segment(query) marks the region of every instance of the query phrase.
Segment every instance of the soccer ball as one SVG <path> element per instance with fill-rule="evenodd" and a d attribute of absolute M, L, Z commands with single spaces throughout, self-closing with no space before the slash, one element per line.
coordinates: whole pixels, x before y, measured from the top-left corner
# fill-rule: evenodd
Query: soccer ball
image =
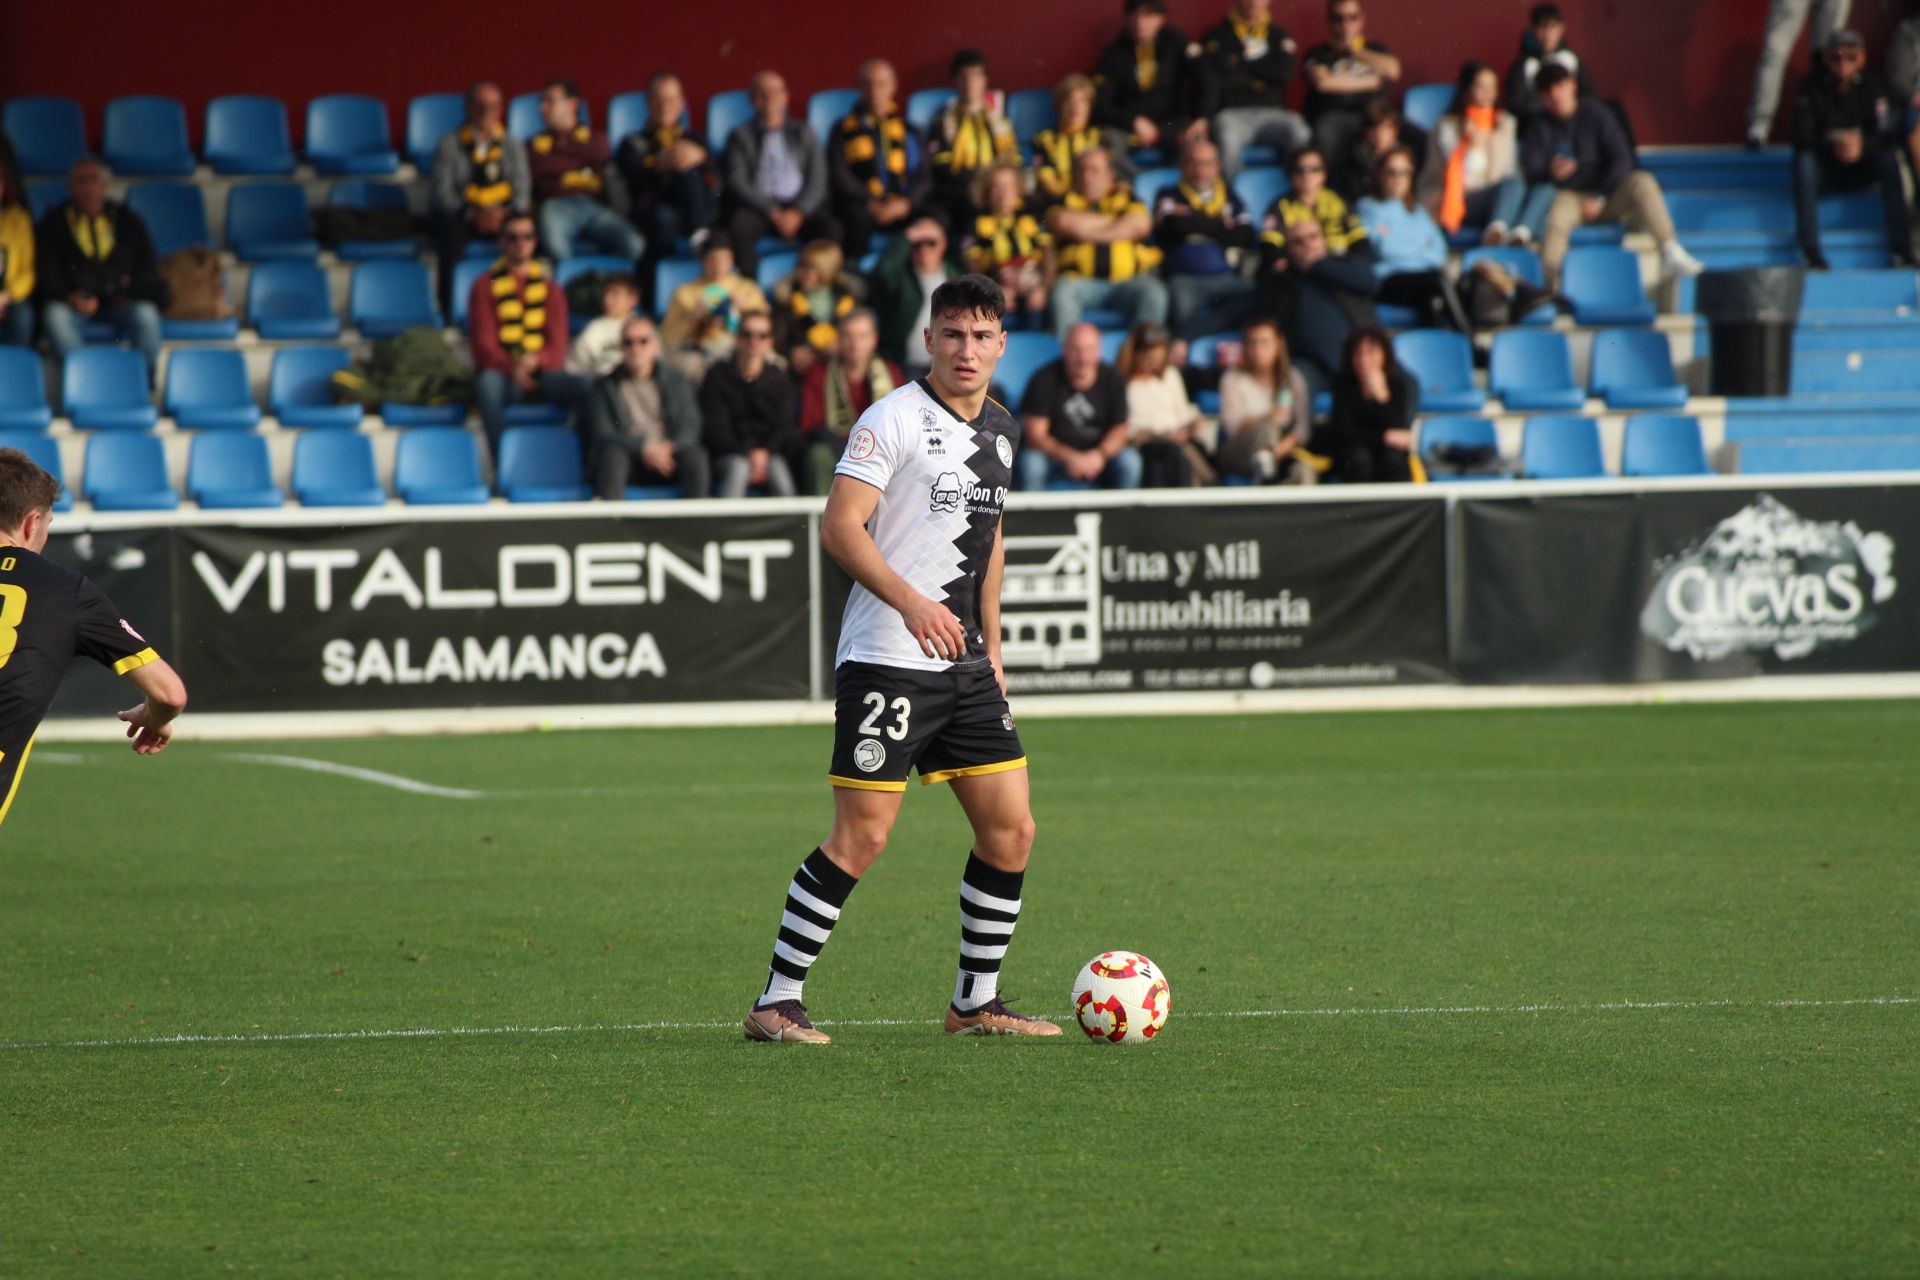
<path fill-rule="evenodd" d="M 1072 1005 L 1078 1025 L 1094 1042 L 1138 1043 L 1154 1039 L 1164 1027 L 1170 1007 L 1169 986 L 1163 972 L 1146 957 L 1130 951 L 1106 951 L 1092 959 L 1080 971 L 1072 988 Z"/>

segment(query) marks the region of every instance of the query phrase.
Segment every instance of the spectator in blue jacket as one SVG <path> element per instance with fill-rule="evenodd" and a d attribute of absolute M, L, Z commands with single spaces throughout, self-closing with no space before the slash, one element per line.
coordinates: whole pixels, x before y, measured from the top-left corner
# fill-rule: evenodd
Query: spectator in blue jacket
<path fill-rule="evenodd" d="M 1379 278 L 1378 302 L 1415 309 L 1423 325 L 1435 327 L 1450 326 L 1465 332 L 1470 326 L 1445 269 L 1448 250 L 1447 236 L 1427 209 L 1413 195 L 1414 158 L 1409 147 L 1393 147 L 1376 161 L 1370 195 L 1357 201 L 1356 214 L 1365 227 L 1377 258 L 1376 271 Z"/>
<path fill-rule="evenodd" d="M 1179 337 L 1189 339 L 1237 327 L 1251 310 L 1256 290 L 1255 281 L 1241 270 L 1242 261 L 1253 259 L 1258 238 L 1249 211 L 1222 176 L 1220 151 L 1214 144 L 1203 139 L 1186 145 L 1180 182 L 1162 193 L 1155 205 L 1155 235 L 1164 253 L 1164 270 L 1168 278 L 1172 324 Z"/>

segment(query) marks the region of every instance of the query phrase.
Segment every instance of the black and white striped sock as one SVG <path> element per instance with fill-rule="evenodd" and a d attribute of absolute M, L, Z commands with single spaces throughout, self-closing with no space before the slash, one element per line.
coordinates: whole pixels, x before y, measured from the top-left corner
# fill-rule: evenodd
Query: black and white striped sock
<path fill-rule="evenodd" d="M 834 864 L 818 847 L 800 865 L 788 889 L 780 927 L 774 947 L 767 986 L 756 1003 L 759 1008 L 784 1000 L 801 1000 L 806 975 L 825 944 L 857 879 Z"/>
<path fill-rule="evenodd" d="M 991 1001 L 996 995 L 1001 966 L 1018 919 L 1024 873 L 996 869 L 970 851 L 960 891 L 962 938 L 953 1006 L 965 1014 Z"/>

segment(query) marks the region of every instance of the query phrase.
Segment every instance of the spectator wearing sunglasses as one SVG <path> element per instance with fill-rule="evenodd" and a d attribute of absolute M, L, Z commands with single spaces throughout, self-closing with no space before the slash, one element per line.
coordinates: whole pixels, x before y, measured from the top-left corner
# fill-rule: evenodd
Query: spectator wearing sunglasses
<path fill-rule="evenodd" d="M 1447 237 L 1430 212 L 1415 199 L 1413 191 L 1414 163 L 1410 149 L 1395 146 L 1379 158 L 1375 167 L 1371 194 L 1357 202 L 1356 214 L 1368 229 L 1369 239 L 1377 254 L 1378 302 L 1412 308 L 1425 326 L 1469 330 L 1466 315 L 1445 272 L 1448 250 Z"/>
<path fill-rule="evenodd" d="M 1817 198 L 1822 194 L 1879 187 L 1893 263 L 1904 266 L 1912 264 L 1910 218 L 1900 172 L 1898 131 L 1903 112 L 1880 77 L 1867 69 L 1862 37 L 1853 30 L 1837 31 L 1799 87 L 1794 108 L 1794 186 L 1799 242 L 1808 265 L 1819 270 L 1829 266 L 1821 246 Z"/>
<path fill-rule="evenodd" d="M 551 272 L 535 257 L 536 233 L 533 215 L 520 212 L 508 214 L 500 231 L 501 258 L 474 283 L 469 299 L 470 337 L 476 372 L 474 391 L 476 406 L 496 460 L 507 408 L 514 403 L 548 403 L 575 410 L 592 386 L 590 378 L 565 371 L 570 332 L 566 292 L 554 280 Z"/>
<path fill-rule="evenodd" d="M 1318 223 L 1322 231 L 1327 252 L 1337 257 L 1352 253 L 1370 257 L 1373 247 L 1367 243 L 1366 226 L 1355 217 L 1342 197 L 1328 186 L 1328 169 L 1323 154 L 1316 148 L 1307 148 L 1296 155 L 1289 169 L 1291 190 L 1274 201 L 1264 220 L 1262 240 L 1276 250 L 1284 246 L 1286 228 L 1299 221 L 1310 220 Z"/>
<path fill-rule="evenodd" d="M 713 365 L 703 381 L 700 398 L 706 444 L 714 459 L 715 497 L 740 499 L 754 487 L 774 496 L 792 496 L 797 492 L 789 460 L 799 444 L 795 387 L 787 371 L 772 360 L 774 331 L 770 313 L 752 310 L 741 317 L 735 359 Z"/>
<path fill-rule="evenodd" d="M 623 320 L 619 341 L 620 365 L 595 383 L 587 407 L 593 477 L 597 496 L 610 500 L 624 499 L 628 486 L 675 486 L 686 497 L 707 497 L 710 488 L 709 457 L 702 443 L 703 422 L 694 385 L 684 374 L 662 359 L 660 334 L 650 317 L 635 314 Z"/>
<path fill-rule="evenodd" d="M 1308 51 L 1303 65 L 1308 88 L 1305 105 L 1315 147 L 1340 171 L 1331 175 L 1334 185 L 1345 190 L 1356 190 L 1355 176 L 1344 171 L 1347 161 L 1366 124 L 1366 112 L 1401 76 L 1401 63 L 1386 47 L 1366 37 L 1366 17 L 1360 0 L 1332 0 L 1327 9 L 1328 39 Z M 1424 139 L 1406 139 L 1418 152 L 1424 149 Z"/>

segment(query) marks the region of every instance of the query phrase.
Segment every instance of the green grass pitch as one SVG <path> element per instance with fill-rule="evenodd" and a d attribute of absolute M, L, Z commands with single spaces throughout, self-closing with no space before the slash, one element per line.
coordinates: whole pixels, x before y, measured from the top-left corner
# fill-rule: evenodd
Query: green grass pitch
<path fill-rule="evenodd" d="M 744 1044 L 736 1022 L 761 980 L 787 877 L 825 830 L 826 729 L 727 729 L 259 744 L 184 743 L 157 761 L 101 745 L 42 744 L 0 840 L 0 1275 L 1280 1275 L 1920 1275 L 1920 703 L 1886 703 L 1025 722 L 1040 836 L 1003 988 L 1030 1010 L 1063 1016 L 1075 970 L 1106 947 L 1144 950 L 1170 975 L 1173 1016 L 1152 1045 L 947 1040 L 935 1025 L 951 990 L 965 826 L 945 788 L 912 788 L 891 849 L 854 895 L 807 991 L 837 1042 L 825 1048 Z M 232 758 L 247 751 L 333 761 L 484 794 L 457 800 Z M 414 1029 L 463 1034 L 269 1038 Z"/>

